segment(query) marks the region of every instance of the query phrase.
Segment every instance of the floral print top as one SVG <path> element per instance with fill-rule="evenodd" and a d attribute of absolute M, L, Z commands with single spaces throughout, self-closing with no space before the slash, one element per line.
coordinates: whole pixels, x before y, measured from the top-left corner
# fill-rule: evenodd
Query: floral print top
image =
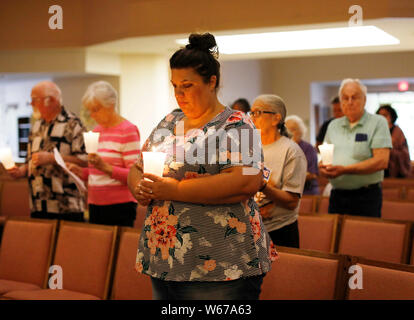
<path fill-rule="evenodd" d="M 166 281 L 223 281 L 264 274 L 270 270 L 272 261 L 277 257 L 276 249 L 264 227 L 257 204 L 252 197 L 244 202 L 221 205 L 207 205 L 174 201 L 165 201 L 153 200 L 148 207 L 144 224 L 139 243 L 135 267 L 137 271 Z M 161 151 L 167 153 L 165 165 L 164 175 L 179 180 L 196 178 L 207 175 L 219 174 L 222 170 L 236 165 L 260 169 L 263 167 L 263 156 L 260 139 L 250 118 L 241 112 L 226 108 L 202 128 L 179 135 L 175 135 L 184 116 L 183 112 L 174 112 L 166 116 L 153 131 L 141 151 Z M 250 162 L 246 160 L 255 153 Z M 142 156 L 138 161 L 142 165 Z M 217 189 L 221 186 L 211 186 Z"/>

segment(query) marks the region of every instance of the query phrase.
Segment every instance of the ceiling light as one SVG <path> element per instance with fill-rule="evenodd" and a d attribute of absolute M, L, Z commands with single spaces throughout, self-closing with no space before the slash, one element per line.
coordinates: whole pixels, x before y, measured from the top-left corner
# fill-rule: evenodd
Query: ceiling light
<path fill-rule="evenodd" d="M 395 45 L 400 43 L 399 39 L 394 37 L 375 26 L 359 26 L 355 27 L 332 28 L 307 30 L 279 32 L 217 36 L 215 37 L 219 48 L 219 52 L 225 54 L 244 54 L 249 53 L 272 52 L 303 50 L 330 49 L 335 48 L 358 47 L 386 45 Z M 180 39 L 176 42 L 183 45 L 188 43 L 188 39 Z"/>

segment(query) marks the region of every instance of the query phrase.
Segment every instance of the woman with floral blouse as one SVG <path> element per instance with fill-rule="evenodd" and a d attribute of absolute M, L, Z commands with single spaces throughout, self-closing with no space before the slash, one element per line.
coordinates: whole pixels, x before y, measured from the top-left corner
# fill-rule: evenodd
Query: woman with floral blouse
<path fill-rule="evenodd" d="M 163 177 L 142 173 L 142 156 L 131 169 L 128 180 L 130 190 L 141 205 L 148 206 L 145 220 L 139 243 L 136 264 L 136 271 L 151 276 L 154 299 L 258 299 L 263 278 L 270 268 L 277 255 L 275 248 L 264 228 L 259 211 L 252 197 L 263 185 L 262 173 L 263 159 L 260 139 L 249 117 L 243 113 L 224 106 L 217 99 L 220 74 L 216 41 L 211 34 L 192 34 L 186 47 L 177 51 L 170 59 L 171 79 L 177 101 L 182 111 L 169 113 L 153 131 L 141 151 L 160 151 L 166 153 L 165 167 Z"/>

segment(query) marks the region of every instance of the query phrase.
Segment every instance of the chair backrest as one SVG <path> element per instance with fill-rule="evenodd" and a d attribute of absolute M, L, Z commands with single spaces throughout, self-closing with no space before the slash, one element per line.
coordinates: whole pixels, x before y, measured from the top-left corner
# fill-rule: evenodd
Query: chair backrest
<path fill-rule="evenodd" d="M 315 210 L 315 208 L 317 197 L 313 196 L 302 196 L 300 200 L 299 212 L 302 213 L 313 213 Z"/>
<path fill-rule="evenodd" d="M 362 273 L 362 289 L 357 288 L 352 289 L 347 286 L 346 299 L 353 300 L 414 300 L 414 266 L 371 261 L 364 259 L 358 259 L 352 263 L 360 266 Z"/>
<path fill-rule="evenodd" d="M 326 214 L 328 213 L 329 205 L 329 197 L 320 197 L 318 204 L 318 213 L 322 214 Z"/>
<path fill-rule="evenodd" d="M 63 289 L 89 294 L 105 300 L 108 295 L 109 285 L 117 232 L 118 227 L 62 221 L 59 232 L 54 260 L 53 264 L 61 266 L 63 273 Z"/>
<path fill-rule="evenodd" d="M 414 265 L 414 237 L 412 237 L 411 246 L 410 262 L 411 265 Z"/>
<path fill-rule="evenodd" d="M 386 219 L 393 220 L 410 221 L 414 221 L 414 202 L 402 201 L 383 201 L 382 206 L 381 218 Z"/>
<path fill-rule="evenodd" d="M 135 265 L 140 234 L 140 230 L 131 228 L 124 227 L 121 230 L 118 253 L 116 261 L 115 271 L 111 295 L 111 299 L 116 300 L 152 300 L 152 289 L 150 277 L 137 272 L 135 269 Z"/>
<path fill-rule="evenodd" d="M 411 188 L 406 189 L 406 195 L 405 200 L 410 201 L 412 201 L 413 203 L 414 199 L 414 188 L 411 187 Z"/>
<path fill-rule="evenodd" d="M 382 190 L 382 194 L 383 200 L 388 201 L 397 201 L 402 200 L 402 188 L 393 187 L 391 188 L 383 188 Z"/>
<path fill-rule="evenodd" d="M 329 254 L 307 250 L 303 250 L 291 248 L 277 247 L 279 255 L 278 259 L 272 263 L 272 269 L 265 275 L 262 286 L 260 300 L 323 300 L 342 299 L 344 295 L 344 291 L 345 283 L 342 270 L 345 262 L 345 256 Z"/>
<path fill-rule="evenodd" d="M 143 227 L 144 224 L 147 207 L 145 205 L 145 207 L 138 204 L 136 212 L 137 210 L 136 218 L 134 222 L 134 228 L 135 228 L 141 231 Z"/>
<path fill-rule="evenodd" d="M 2 185 L 0 204 L 0 215 L 7 216 L 21 216 L 30 217 L 30 211 L 29 198 L 30 194 L 29 187 L 27 179 L 19 179 L 17 180 L 12 180 L 4 181 Z"/>
<path fill-rule="evenodd" d="M 55 220 L 38 219 L 34 219 L 19 217 L 13 217 L 7 219 L 4 229 L 2 238 L 0 254 L 0 279 L 30 283 L 45 288 L 47 281 L 49 268 L 55 243 L 57 223 Z"/>
<path fill-rule="evenodd" d="M 311 215 L 300 214 L 298 218 L 300 248 L 303 249 L 316 250 L 326 252 L 334 252 L 337 229 L 339 216 L 335 214 Z"/>
<path fill-rule="evenodd" d="M 407 222 L 390 221 L 374 218 L 368 218 L 344 216 L 342 222 L 338 251 L 338 253 L 361 257 L 368 259 L 397 263 L 407 263 L 409 239 L 411 224 Z"/>
<path fill-rule="evenodd" d="M 382 185 L 383 189 L 387 188 L 404 187 L 409 188 L 414 187 L 414 179 L 412 178 L 403 178 L 405 179 L 397 178 L 385 178 L 382 183 Z"/>

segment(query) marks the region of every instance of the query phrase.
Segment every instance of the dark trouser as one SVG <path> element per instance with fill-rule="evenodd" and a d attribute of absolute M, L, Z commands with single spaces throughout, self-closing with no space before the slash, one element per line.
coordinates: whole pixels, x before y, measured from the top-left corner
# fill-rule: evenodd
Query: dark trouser
<path fill-rule="evenodd" d="M 124 226 L 133 227 L 134 221 L 136 217 L 136 212 L 137 204 L 134 202 L 126 202 L 128 203 L 123 203 L 111 205 L 97 205 L 89 204 L 89 223 L 97 224 L 110 225 Z"/>
<path fill-rule="evenodd" d="M 83 212 L 63 213 L 58 214 L 56 213 L 51 213 L 39 211 L 35 212 L 31 212 L 31 218 L 52 219 L 64 220 L 71 221 L 80 222 L 84 222 L 84 214 Z"/>
<path fill-rule="evenodd" d="M 269 234 L 274 244 L 278 246 L 283 246 L 288 247 L 299 248 L 299 237 L 298 224 L 297 220 L 293 223 L 285 226 L 279 229 L 269 232 Z"/>
<path fill-rule="evenodd" d="M 382 189 L 379 183 L 368 187 L 352 190 L 336 189 L 332 189 L 329 202 L 329 206 L 328 213 L 334 213 L 345 214 L 358 216 L 381 217 L 382 199 Z"/>
<path fill-rule="evenodd" d="M 260 275 L 228 281 L 166 281 L 154 278 L 151 278 L 152 284 L 153 299 L 156 300 L 258 300 L 260 293 L 264 275 Z"/>

